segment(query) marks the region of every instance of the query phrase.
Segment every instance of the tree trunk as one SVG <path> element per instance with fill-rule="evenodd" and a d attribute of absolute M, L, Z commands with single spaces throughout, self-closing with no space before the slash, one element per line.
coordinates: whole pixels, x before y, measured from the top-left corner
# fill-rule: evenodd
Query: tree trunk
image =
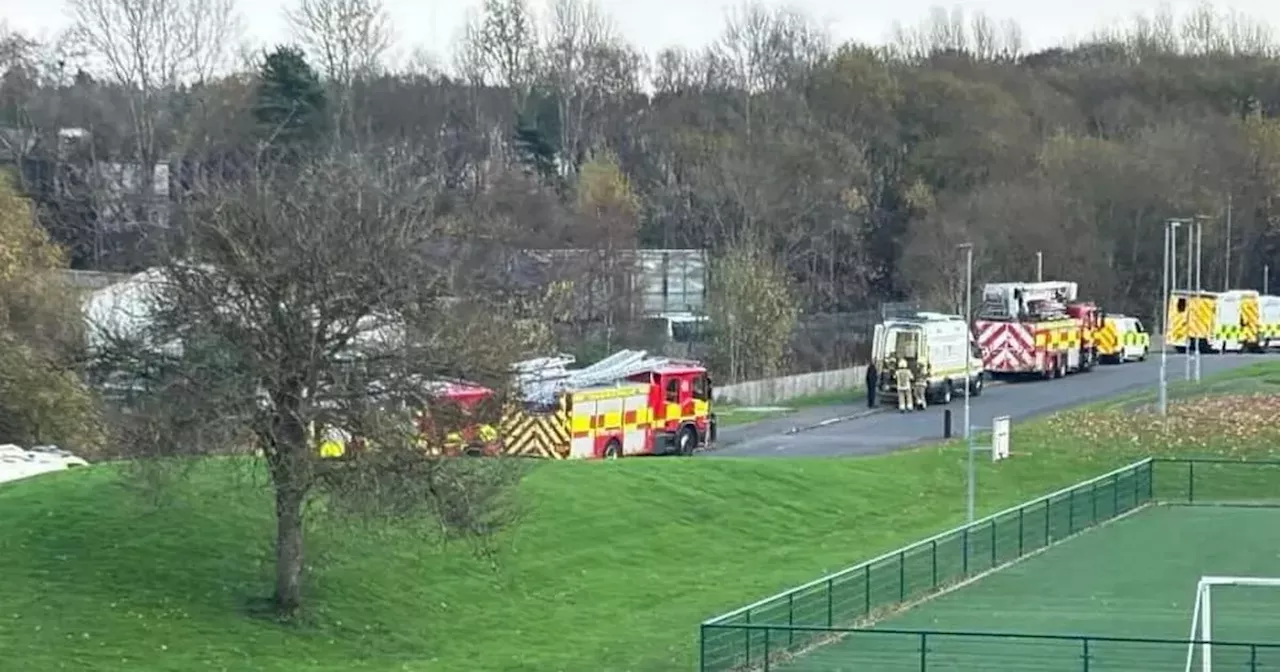
<path fill-rule="evenodd" d="M 277 609 L 281 614 L 288 615 L 294 613 L 301 604 L 301 581 L 303 562 L 303 493 L 298 489 L 277 484 L 276 500 L 277 535 L 276 540 L 276 583 L 274 600 Z"/>

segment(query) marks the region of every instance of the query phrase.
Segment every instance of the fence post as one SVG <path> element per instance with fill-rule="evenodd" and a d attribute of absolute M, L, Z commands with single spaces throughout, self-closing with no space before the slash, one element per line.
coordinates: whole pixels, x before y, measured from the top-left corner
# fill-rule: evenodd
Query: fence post
<path fill-rule="evenodd" d="M 1147 462 L 1147 470 L 1148 474 L 1147 485 L 1147 501 L 1150 501 L 1154 499 L 1154 460 Z"/>
<path fill-rule="evenodd" d="M 1257 672 L 1258 669 L 1257 664 L 1257 645 L 1251 643 L 1250 648 L 1250 661 L 1249 666 L 1250 672 Z"/>
<path fill-rule="evenodd" d="M 1194 461 L 1188 461 L 1188 503 L 1194 503 Z"/>
<path fill-rule="evenodd" d="M 787 621 L 788 629 L 788 647 L 793 646 L 794 644 L 794 598 L 795 592 L 788 592 L 788 617 Z M 768 631 L 766 631 L 766 642 L 768 635 Z"/>
<path fill-rule="evenodd" d="M 871 603 L 871 591 L 870 570 L 871 566 L 869 562 L 865 567 L 864 574 L 864 615 L 868 618 L 870 617 Z"/>
<path fill-rule="evenodd" d="M 751 628 L 744 628 L 745 642 L 745 651 L 746 665 L 750 667 L 751 661 L 751 638 L 752 632 Z M 751 611 L 749 608 L 745 614 L 745 622 L 748 627 L 751 623 Z"/>
<path fill-rule="evenodd" d="M 991 568 L 996 567 L 998 558 L 997 549 L 997 533 L 996 529 L 997 519 L 993 517 L 991 524 Z"/>
<path fill-rule="evenodd" d="M 770 639 L 771 629 L 766 627 L 764 631 L 765 635 L 764 639 L 763 664 L 763 668 L 764 672 L 768 672 L 770 668 Z"/>
<path fill-rule="evenodd" d="M 1096 525 L 1097 521 L 1097 481 L 1095 480 L 1091 486 L 1091 525 Z"/>
<path fill-rule="evenodd" d="M 706 672 L 707 666 L 707 626 L 703 623 L 699 628 L 699 672 Z"/>
<path fill-rule="evenodd" d="M 1082 672 L 1089 672 L 1090 666 L 1090 661 L 1089 638 L 1085 636 L 1082 640 L 1082 663 L 1083 661 Z"/>
<path fill-rule="evenodd" d="M 932 586 L 936 590 L 938 583 L 937 549 L 937 541 L 935 537 L 931 542 L 931 558 Z"/>
<path fill-rule="evenodd" d="M 928 635 L 927 632 L 920 632 L 920 672 L 927 672 L 927 639 Z"/>
<path fill-rule="evenodd" d="M 1048 546 L 1050 542 L 1051 524 L 1051 513 L 1052 499 L 1046 497 L 1045 502 L 1044 540 L 1044 545 Z"/>
<path fill-rule="evenodd" d="M 1068 536 L 1074 533 L 1074 506 L 1075 490 L 1074 488 L 1069 491 L 1068 532 Z"/>
<path fill-rule="evenodd" d="M 962 575 L 967 577 L 969 573 L 969 527 L 966 526 L 962 532 L 962 552 L 963 556 L 962 561 Z"/>
<path fill-rule="evenodd" d="M 901 551 L 898 556 L 899 562 L 899 572 L 900 602 L 905 602 L 907 592 L 905 578 L 905 551 Z"/>
<path fill-rule="evenodd" d="M 833 583 L 832 579 L 827 579 L 826 584 L 826 597 L 827 627 L 831 627 L 834 625 L 833 618 L 834 601 L 833 598 Z"/>
<path fill-rule="evenodd" d="M 1114 517 L 1120 515 L 1119 481 L 1119 474 L 1113 476 L 1112 486 L 1113 494 L 1113 507 L 1112 516 Z"/>
<path fill-rule="evenodd" d="M 1024 518 L 1025 506 L 1020 506 L 1018 510 L 1018 558 L 1022 557 L 1024 553 Z"/>

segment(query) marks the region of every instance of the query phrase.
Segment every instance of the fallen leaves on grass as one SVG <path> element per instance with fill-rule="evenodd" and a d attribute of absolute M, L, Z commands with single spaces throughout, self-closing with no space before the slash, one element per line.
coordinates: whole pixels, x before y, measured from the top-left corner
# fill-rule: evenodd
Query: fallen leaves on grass
<path fill-rule="evenodd" d="M 1270 394 L 1213 396 L 1170 402 L 1167 416 L 1161 416 L 1153 406 L 1122 410 L 1080 411 L 1059 414 L 1047 419 L 1045 439 L 1082 441 L 1089 447 L 1110 450 L 1134 450 L 1149 454 L 1187 455 L 1192 454 L 1212 454 L 1227 457 L 1269 456 L 1276 452 L 1273 446 L 1280 444 L 1280 424 L 1274 421 L 1280 415 L 1280 395 Z"/>

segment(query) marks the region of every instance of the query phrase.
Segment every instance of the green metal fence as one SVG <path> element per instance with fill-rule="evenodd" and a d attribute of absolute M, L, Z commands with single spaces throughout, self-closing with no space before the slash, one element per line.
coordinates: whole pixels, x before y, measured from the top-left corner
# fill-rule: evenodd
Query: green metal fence
<path fill-rule="evenodd" d="M 1156 502 L 1188 504 L 1274 504 L 1280 495 L 1280 462 L 1149 458 L 968 524 L 704 622 L 700 634 L 700 669 L 708 672 L 760 669 L 837 638 L 864 637 L 885 651 L 875 670 L 918 669 L 1001 669 L 991 661 L 997 650 L 1034 649 L 1039 657 L 1054 656 L 1053 669 L 1120 670 L 1172 669 L 1165 657 L 1179 647 L 1184 657 L 1188 643 L 1094 637 L 1020 636 L 989 633 L 913 632 L 859 629 L 951 587 L 1044 548 L 1065 538 Z M 1239 670 L 1280 670 L 1280 645 L 1247 644 L 1221 645 Z M 1045 669 L 1041 666 L 1014 666 L 1006 669 Z M 829 667 L 785 667 L 789 669 L 840 669 Z M 1019 646 L 995 646 L 996 639 Z M 1007 655 L 1025 657 L 1026 651 Z M 1081 653 L 1092 645 L 1092 654 Z"/>
<path fill-rule="evenodd" d="M 808 627 L 778 627 L 766 625 L 703 625 L 704 632 L 720 630 L 740 638 L 747 632 L 758 647 L 751 663 L 730 669 L 788 672 L 830 672 L 834 670 L 864 670 L 871 672 L 1024 672 L 1034 670 L 1097 672 L 1175 672 L 1183 670 L 1190 654 L 1194 670 L 1201 670 L 1201 641 L 1058 635 L 1041 635 Z M 1280 670 L 1280 644 L 1241 643 L 1216 641 L 1211 643 L 1213 669 L 1237 672 L 1272 672 Z M 814 645 L 839 641 L 843 645 L 832 647 L 828 656 L 820 649 L 796 657 L 797 649 L 787 646 L 797 630 L 813 640 Z M 857 660 L 843 659 L 852 653 Z"/>
<path fill-rule="evenodd" d="M 1153 458 L 1154 499 L 1160 503 L 1210 505 L 1251 505 L 1274 506 L 1280 503 L 1280 460 L 1234 460 L 1218 458 Z"/>

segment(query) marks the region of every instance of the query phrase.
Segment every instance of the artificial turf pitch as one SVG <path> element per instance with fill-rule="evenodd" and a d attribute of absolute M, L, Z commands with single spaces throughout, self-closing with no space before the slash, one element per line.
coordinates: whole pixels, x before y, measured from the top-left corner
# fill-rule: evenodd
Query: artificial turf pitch
<path fill-rule="evenodd" d="M 876 624 L 875 632 L 853 632 L 793 659 L 773 665 L 772 669 L 796 672 L 959 670 L 989 671 L 1076 670 L 1128 672 L 1182 670 L 1187 657 L 1187 644 L 1092 640 L 1086 644 L 1080 637 L 1186 640 L 1189 636 L 1197 582 L 1204 575 L 1280 577 L 1280 508 L 1197 506 L 1153 506 L 1085 533 Z M 1214 642 L 1280 643 L 1280 587 L 1217 587 L 1213 589 L 1213 638 Z M 1280 647 L 1235 647 L 1214 644 L 1213 670 L 1280 670 Z M 900 630 L 1050 635 L 1032 638 L 933 634 L 925 636 L 925 656 L 921 655 L 921 636 Z"/>

